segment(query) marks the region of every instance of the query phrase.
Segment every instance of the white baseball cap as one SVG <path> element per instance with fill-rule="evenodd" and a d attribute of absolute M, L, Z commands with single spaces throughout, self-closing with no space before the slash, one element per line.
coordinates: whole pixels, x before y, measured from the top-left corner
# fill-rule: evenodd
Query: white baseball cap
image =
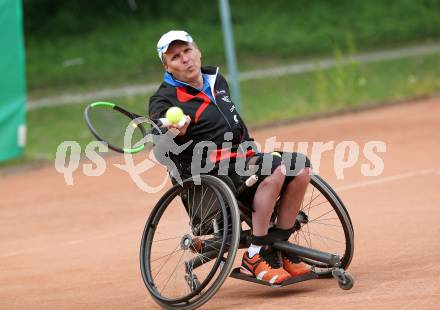
<path fill-rule="evenodd" d="M 192 37 L 187 33 L 187 32 L 183 31 L 172 30 L 162 35 L 157 44 L 157 49 L 158 55 L 162 62 L 162 57 L 164 53 L 166 53 L 167 50 L 170 44 L 175 41 L 183 41 L 188 43 L 192 43 L 193 41 Z"/>

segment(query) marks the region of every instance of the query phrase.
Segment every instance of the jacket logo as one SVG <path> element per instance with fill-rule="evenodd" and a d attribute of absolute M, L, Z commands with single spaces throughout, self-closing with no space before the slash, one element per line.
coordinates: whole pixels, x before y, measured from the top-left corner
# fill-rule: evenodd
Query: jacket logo
<path fill-rule="evenodd" d="M 238 123 L 239 122 L 238 118 L 236 114 L 234 114 L 234 118 L 233 116 L 235 122 Z"/>
<path fill-rule="evenodd" d="M 223 95 L 222 100 L 226 102 L 231 103 L 231 98 L 230 100 L 229 96 L 224 96 Z"/>
<path fill-rule="evenodd" d="M 223 94 L 226 94 L 226 90 L 219 90 L 217 91 L 216 92 L 217 95 Z"/>
<path fill-rule="evenodd" d="M 235 109 L 235 107 L 233 104 L 231 108 L 230 109 L 231 114 Z"/>

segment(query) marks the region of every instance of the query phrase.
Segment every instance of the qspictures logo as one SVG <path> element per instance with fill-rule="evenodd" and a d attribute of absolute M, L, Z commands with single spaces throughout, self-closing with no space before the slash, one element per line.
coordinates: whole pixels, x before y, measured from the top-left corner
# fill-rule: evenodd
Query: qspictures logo
<path fill-rule="evenodd" d="M 229 132 L 224 133 L 224 142 L 221 146 L 221 153 L 226 153 L 233 149 L 237 151 L 235 156 L 226 156 L 218 163 L 208 160 L 210 154 L 219 153 L 219 147 L 211 141 L 201 141 L 195 144 L 191 140 L 182 145 L 178 145 L 174 140 L 177 134 L 170 130 L 162 133 L 159 129 L 155 135 L 151 133 L 138 142 L 138 145 L 149 143 L 152 147 L 143 152 L 146 156 L 139 162 L 135 162 L 133 155 L 129 153 L 124 153 L 124 164 L 111 164 L 117 168 L 126 172 L 138 188 L 148 193 L 154 193 L 163 189 L 166 185 L 169 175 L 165 174 L 160 182 L 154 181 L 154 185 L 149 183 L 148 172 L 157 165 L 162 165 L 167 167 L 169 173 L 178 183 L 182 182 L 181 170 L 171 158 L 178 158 L 180 153 L 188 154 L 188 150 L 192 152 L 191 160 L 186 170 L 192 176 L 209 173 L 216 169 L 216 173 L 220 175 L 228 175 L 231 164 L 231 157 L 234 157 L 233 166 L 237 175 L 247 177 L 255 173 L 258 168 L 252 165 L 246 168 L 246 154 L 251 150 L 256 154 L 265 154 L 259 174 L 271 174 L 272 159 L 270 155 L 275 151 L 281 158 L 282 163 L 290 163 L 294 153 L 307 155 L 312 164 L 313 173 L 319 174 L 323 154 L 331 155 L 334 173 L 337 179 L 345 179 L 344 170 L 354 167 L 361 159 L 360 173 L 367 177 L 374 177 L 382 174 L 385 166 L 380 154 L 385 153 L 387 149 L 386 142 L 377 140 L 360 144 L 355 141 L 342 141 L 337 143 L 333 141 L 298 142 L 284 141 L 278 141 L 276 136 L 267 138 L 262 145 L 254 141 L 246 141 L 237 146 L 231 143 L 233 134 Z M 102 154 L 109 152 L 107 145 L 97 141 L 91 141 L 83 150 L 77 141 L 65 141 L 58 145 L 55 162 L 55 169 L 64 176 L 65 183 L 70 186 L 74 185 L 73 173 L 79 169 L 87 176 L 94 177 L 103 175 L 107 168 L 107 163 Z M 287 164 L 283 172 L 287 176 L 293 176 L 299 173 L 307 160 L 307 156 L 295 156 L 294 170 Z M 128 146 L 133 135 L 133 126 L 128 125 L 124 135 L 124 141 Z M 82 153 L 91 163 L 84 163 L 80 166 L 80 161 Z M 154 126 L 153 122 L 146 117 L 140 121 Z"/>

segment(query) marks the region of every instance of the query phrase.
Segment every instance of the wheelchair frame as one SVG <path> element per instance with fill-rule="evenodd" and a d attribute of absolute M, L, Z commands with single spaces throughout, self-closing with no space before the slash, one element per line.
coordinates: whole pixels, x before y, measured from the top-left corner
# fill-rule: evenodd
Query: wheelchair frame
<path fill-rule="evenodd" d="M 153 299 L 164 308 L 173 309 L 194 309 L 208 301 L 217 291 L 229 275 L 234 278 L 274 287 L 280 287 L 311 279 L 334 277 L 342 289 L 347 290 L 352 288 L 354 282 L 352 277 L 345 271 L 350 264 L 354 249 L 354 234 L 351 220 L 345 207 L 341 200 L 331 187 L 320 176 L 312 175 L 311 182 L 313 189 L 317 189 L 331 206 L 341 224 L 345 240 L 344 254 L 332 253 L 284 241 L 275 241 L 272 245 L 275 249 L 292 253 L 311 266 L 311 272 L 303 276 L 291 278 L 276 286 L 240 273 L 240 268 L 236 268 L 231 271 L 238 249 L 247 248 L 250 243 L 251 229 L 243 229 L 243 222 L 251 228 L 251 210 L 235 198 L 237 192 L 228 181 L 211 175 L 202 175 L 186 179 L 182 186 L 175 184 L 159 201 L 151 213 L 145 227 L 141 243 L 140 259 L 142 276 L 145 284 Z M 155 240 L 162 216 L 180 199 L 190 219 L 188 224 L 189 230 L 175 238 L 180 241 L 168 257 L 151 258 L 155 251 L 160 253 L 160 249 L 156 249 L 156 244 L 167 242 L 167 238 Z M 164 295 L 170 280 L 179 265 L 177 265 L 163 287 L 159 286 L 158 275 L 177 250 L 195 255 L 182 264 L 185 271 L 182 281 L 186 283 L 188 294 L 178 297 Z M 308 214 L 301 211 L 296 218 L 295 231 L 299 234 L 302 228 L 309 223 Z M 209 264 L 213 265 L 202 281 L 197 276 L 195 269 Z M 204 197 L 209 194 L 217 200 L 211 203 L 212 199 L 202 208 Z M 160 270 L 154 276 L 152 266 L 155 261 L 160 261 Z M 180 292 L 183 288 L 175 284 L 175 291 Z M 273 219 L 275 219 L 279 206 L 275 206 Z M 181 278 L 176 275 L 175 282 Z M 203 236 L 211 236 L 205 240 Z"/>

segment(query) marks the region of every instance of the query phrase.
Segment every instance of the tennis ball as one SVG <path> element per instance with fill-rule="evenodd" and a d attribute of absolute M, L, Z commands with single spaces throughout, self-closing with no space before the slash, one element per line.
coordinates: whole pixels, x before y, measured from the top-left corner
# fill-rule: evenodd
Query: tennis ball
<path fill-rule="evenodd" d="M 181 108 L 177 107 L 171 107 L 173 108 L 169 108 L 166 113 L 166 118 L 170 123 L 175 124 L 179 123 L 182 119 L 184 116 L 184 114 Z"/>

